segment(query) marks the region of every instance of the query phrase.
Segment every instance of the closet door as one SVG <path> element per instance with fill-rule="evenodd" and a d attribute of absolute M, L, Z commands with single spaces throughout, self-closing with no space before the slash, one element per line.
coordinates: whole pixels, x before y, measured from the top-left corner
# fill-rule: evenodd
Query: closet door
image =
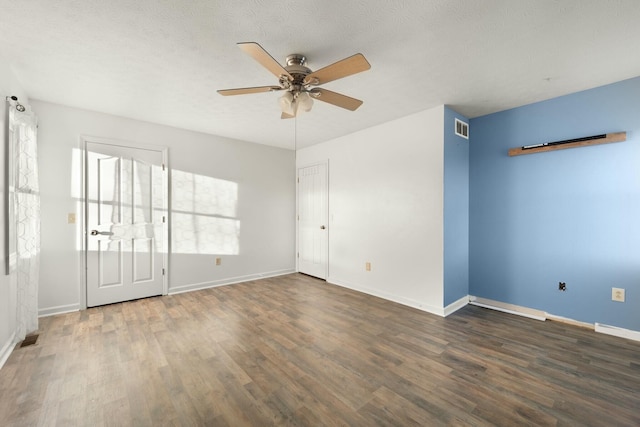
<path fill-rule="evenodd" d="M 310 275 L 323 279 L 327 279 L 328 259 L 328 182 L 327 177 L 328 169 L 327 164 L 319 164 L 303 168 L 298 170 L 298 271 Z"/>

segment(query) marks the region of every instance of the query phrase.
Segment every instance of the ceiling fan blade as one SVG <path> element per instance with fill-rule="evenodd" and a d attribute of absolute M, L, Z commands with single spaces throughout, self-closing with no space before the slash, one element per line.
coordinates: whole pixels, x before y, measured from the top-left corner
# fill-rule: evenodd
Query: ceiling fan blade
<path fill-rule="evenodd" d="M 273 74 L 279 79 L 283 76 L 285 76 L 292 81 L 293 78 L 285 68 L 277 61 L 263 48 L 258 43 L 252 42 L 240 42 L 242 43 L 237 43 L 240 48 Z"/>
<path fill-rule="evenodd" d="M 319 85 L 335 80 L 368 70 L 371 66 L 362 54 L 359 53 L 354 55 L 320 69 L 308 75 L 304 80 L 304 84 Z"/>
<path fill-rule="evenodd" d="M 217 92 L 223 96 L 238 95 L 257 93 L 266 92 L 277 91 L 283 89 L 278 86 L 260 86 L 262 87 L 257 87 L 239 88 L 219 90 Z"/>
<path fill-rule="evenodd" d="M 332 104 L 339 107 L 354 111 L 363 104 L 363 101 L 353 98 L 335 92 L 320 88 L 316 88 L 311 91 L 312 94 L 318 96 L 313 96 L 313 100 L 314 99 Z"/>

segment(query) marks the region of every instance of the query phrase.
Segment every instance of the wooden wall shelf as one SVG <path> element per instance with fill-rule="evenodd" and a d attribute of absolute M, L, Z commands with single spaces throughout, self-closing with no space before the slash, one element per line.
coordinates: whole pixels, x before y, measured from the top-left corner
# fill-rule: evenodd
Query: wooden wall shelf
<path fill-rule="evenodd" d="M 509 156 L 514 156 L 537 153 L 557 150 L 602 144 L 626 141 L 626 132 L 616 132 L 590 137 L 580 138 L 572 140 L 561 141 L 521 147 L 516 147 L 509 150 Z"/>

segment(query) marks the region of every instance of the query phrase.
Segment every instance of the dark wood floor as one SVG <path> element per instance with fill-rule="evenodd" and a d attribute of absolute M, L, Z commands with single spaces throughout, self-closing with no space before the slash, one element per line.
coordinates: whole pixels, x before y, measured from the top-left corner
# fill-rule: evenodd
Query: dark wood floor
<path fill-rule="evenodd" d="M 41 335 L 36 345 L 16 349 L 0 372 L 0 424 L 14 426 L 50 425 L 123 426 L 190 425 L 197 426 L 338 425 L 361 426 L 384 425 L 567 425 L 640 426 L 640 343 L 595 333 L 589 330 L 553 322 L 541 322 L 471 306 L 466 307 L 445 319 L 299 275 L 291 275 L 172 296 L 152 298 L 40 319 Z"/>

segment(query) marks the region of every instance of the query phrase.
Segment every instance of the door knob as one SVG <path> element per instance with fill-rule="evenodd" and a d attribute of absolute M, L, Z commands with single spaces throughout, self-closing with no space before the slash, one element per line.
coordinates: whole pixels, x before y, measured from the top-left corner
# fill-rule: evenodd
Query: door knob
<path fill-rule="evenodd" d="M 326 228 L 323 224 L 322 226 L 321 224 L 320 229 L 324 230 Z"/>
<path fill-rule="evenodd" d="M 115 233 L 111 232 L 101 232 L 97 230 L 91 230 L 90 234 L 93 236 L 100 235 L 112 235 Z"/>

